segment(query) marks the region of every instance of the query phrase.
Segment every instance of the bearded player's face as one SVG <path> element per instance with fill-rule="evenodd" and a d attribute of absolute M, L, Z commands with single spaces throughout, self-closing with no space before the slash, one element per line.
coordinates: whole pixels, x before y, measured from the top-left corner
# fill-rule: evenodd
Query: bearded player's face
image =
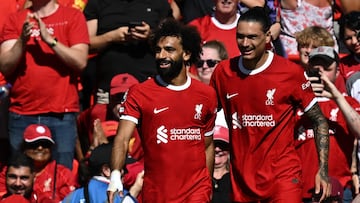
<path fill-rule="evenodd" d="M 163 78 L 172 79 L 178 76 L 184 66 L 184 60 L 183 58 L 185 53 L 182 47 L 180 38 L 173 36 L 165 36 L 167 37 L 160 38 L 160 39 L 155 48 L 157 69 L 159 75 Z"/>

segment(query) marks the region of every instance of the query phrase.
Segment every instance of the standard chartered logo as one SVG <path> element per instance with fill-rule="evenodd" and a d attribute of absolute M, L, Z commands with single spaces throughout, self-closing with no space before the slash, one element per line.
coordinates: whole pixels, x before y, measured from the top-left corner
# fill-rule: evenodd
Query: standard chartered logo
<path fill-rule="evenodd" d="M 185 128 L 187 129 L 181 128 L 173 128 L 169 130 L 163 125 L 157 129 L 157 144 L 163 143 L 167 144 L 169 140 L 174 141 L 180 141 L 197 140 L 201 140 L 201 132 L 200 128 Z"/>
<path fill-rule="evenodd" d="M 275 125 L 275 120 L 273 119 L 273 115 L 260 115 L 262 114 L 254 115 L 253 115 L 246 114 L 242 115 L 242 126 L 245 127 L 274 127 Z"/>
<path fill-rule="evenodd" d="M 168 139 L 167 130 L 165 127 L 166 126 L 161 125 L 163 126 L 160 126 L 157 130 L 157 144 L 160 144 L 161 142 L 164 143 L 168 143 Z"/>

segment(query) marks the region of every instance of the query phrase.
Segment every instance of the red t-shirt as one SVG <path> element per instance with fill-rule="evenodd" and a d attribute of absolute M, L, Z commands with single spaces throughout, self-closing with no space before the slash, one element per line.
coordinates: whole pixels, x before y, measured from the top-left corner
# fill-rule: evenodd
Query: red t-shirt
<path fill-rule="evenodd" d="M 32 29 L 32 35 L 27 43 L 27 47 L 23 58 L 20 62 L 16 70 L 7 80 L 13 85 L 10 96 L 10 111 L 20 114 L 28 115 L 52 112 L 59 113 L 79 111 L 79 102 L 77 90 L 77 75 L 71 68 L 66 66 L 61 60 L 47 44 L 41 40 L 39 29 L 36 27 Z M 42 19 L 46 25 L 49 32 L 62 43 L 69 47 L 76 44 L 82 43 L 89 44 L 89 38 L 85 18 L 81 12 L 76 9 L 60 6 L 54 14 Z M 27 14 L 31 10 L 24 10 L 14 14 L 12 14 L 6 24 L 0 38 L 1 43 L 7 40 L 18 38 Z"/>
<path fill-rule="evenodd" d="M 230 58 L 232 57 L 239 56 L 240 52 L 238 47 L 236 38 L 237 20 L 232 24 L 228 25 L 224 25 L 219 23 L 215 18 L 209 15 L 195 19 L 188 24 L 194 26 L 198 28 L 198 30 L 204 43 L 207 41 L 214 40 L 218 40 L 224 43 L 226 49 Z"/>
<path fill-rule="evenodd" d="M 358 71 L 360 71 L 360 59 L 357 59 L 354 55 L 350 54 L 340 59 L 340 64 L 339 66 L 341 75 L 345 78 L 345 80 L 349 78 L 352 74 Z"/>
<path fill-rule="evenodd" d="M 275 192 L 276 186 L 273 182 L 280 177 L 292 177 L 297 178 L 301 177 L 301 163 L 294 146 L 294 127 L 295 121 L 294 110 L 298 107 L 308 110 L 315 104 L 316 100 L 309 81 L 305 79 L 303 69 L 298 65 L 268 51 L 268 57 L 262 66 L 252 71 L 245 69 L 242 64 L 242 56 L 220 62 L 214 72 L 210 83 L 215 89 L 220 102 L 224 110 L 230 133 L 231 155 L 231 178 L 233 194 L 233 201 L 240 202 L 256 201 L 268 198 Z"/>
<path fill-rule="evenodd" d="M 144 202 L 164 202 L 168 203 L 183 202 L 209 202 L 211 193 L 211 177 L 207 168 L 206 161 L 205 146 L 204 137 L 213 135 L 213 129 L 216 115 L 215 110 L 217 106 L 216 96 L 214 91 L 211 87 L 189 77 L 184 85 L 180 86 L 168 85 L 157 76 L 157 77 L 131 87 L 127 95 L 124 105 L 124 113 L 121 119 L 129 120 L 139 124 L 139 131 L 144 152 L 144 163 L 145 173 L 143 189 L 143 198 Z"/>
<path fill-rule="evenodd" d="M 335 101 L 324 98 L 318 98 L 319 105 L 324 115 L 328 119 L 329 127 L 330 142 L 329 150 L 329 176 L 333 177 L 340 181 L 340 182 L 344 188 L 349 180 L 350 182 L 352 178 L 350 167 L 352 160 L 352 155 L 354 140 L 354 136 L 350 134 L 344 117 L 341 111 Z M 314 139 L 313 123 L 305 116 L 303 116 L 303 111 L 298 111 L 297 114 L 298 119 L 295 130 L 296 144 L 296 148 L 300 156 L 303 166 L 303 177 L 304 183 L 303 194 L 303 198 L 311 198 L 311 189 L 314 189 L 315 184 L 315 180 L 314 178 L 318 170 L 317 152 Z M 345 96 L 347 102 L 356 110 L 360 113 L 360 105 L 353 97 Z"/>

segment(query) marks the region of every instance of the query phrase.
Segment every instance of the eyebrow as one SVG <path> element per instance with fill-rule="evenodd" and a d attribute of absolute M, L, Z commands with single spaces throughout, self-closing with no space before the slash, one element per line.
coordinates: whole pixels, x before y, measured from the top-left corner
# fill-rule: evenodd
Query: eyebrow
<path fill-rule="evenodd" d="M 15 174 L 9 173 L 11 174 L 6 175 L 8 176 L 6 177 L 13 178 L 28 179 L 30 178 L 30 175 L 21 175 L 19 176 Z"/>

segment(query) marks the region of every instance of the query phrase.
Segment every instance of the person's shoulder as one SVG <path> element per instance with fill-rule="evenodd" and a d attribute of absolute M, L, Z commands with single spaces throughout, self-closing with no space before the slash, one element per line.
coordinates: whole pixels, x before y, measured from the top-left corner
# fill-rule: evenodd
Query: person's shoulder
<path fill-rule="evenodd" d="M 30 203 L 30 201 L 26 199 L 26 198 L 21 195 L 15 194 L 11 195 L 10 196 L 5 198 L 0 201 L 2 203 L 15 203 L 13 202 L 20 203 Z"/>
<path fill-rule="evenodd" d="M 192 82 L 191 80 L 192 85 L 194 88 L 195 89 L 199 92 L 206 95 L 212 96 L 216 94 L 214 89 L 213 87 L 198 80 L 193 78 L 191 78 Z"/>
<path fill-rule="evenodd" d="M 239 64 L 240 56 L 237 56 L 229 59 L 227 59 L 220 61 L 220 62 L 215 69 L 213 74 L 217 75 L 215 76 L 223 75 L 232 76 L 234 73 L 239 71 Z"/>
<path fill-rule="evenodd" d="M 356 61 L 354 56 L 353 54 L 349 54 L 341 58 L 340 59 L 340 64 L 345 65 L 349 65 L 360 64 L 360 63 Z"/>
<path fill-rule="evenodd" d="M 68 15 L 81 15 L 79 14 L 83 15 L 81 11 L 80 10 L 70 6 L 64 6 L 60 4 L 59 5 L 58 11 L 64 13 L 66 13 Z"/>
<path fill-rule="evenodd" d="M 211 16 L 209 15 L 204 15 L 206 16 L 199 17 L 194 19 L 188 23 L 188 25 L 197 26 L 206 25 L 210 23 L 211 21 Z"/>
<path fill-rule="evenodd" d="M 276 54 L 274 54 L 273 57 L 272 64 L 284 71 L 295 72 L 299 72 L 303 73 L 304 71 L 304 70 L 300 64 L 294 62 L 289 59 L 283 57 Z"/>

